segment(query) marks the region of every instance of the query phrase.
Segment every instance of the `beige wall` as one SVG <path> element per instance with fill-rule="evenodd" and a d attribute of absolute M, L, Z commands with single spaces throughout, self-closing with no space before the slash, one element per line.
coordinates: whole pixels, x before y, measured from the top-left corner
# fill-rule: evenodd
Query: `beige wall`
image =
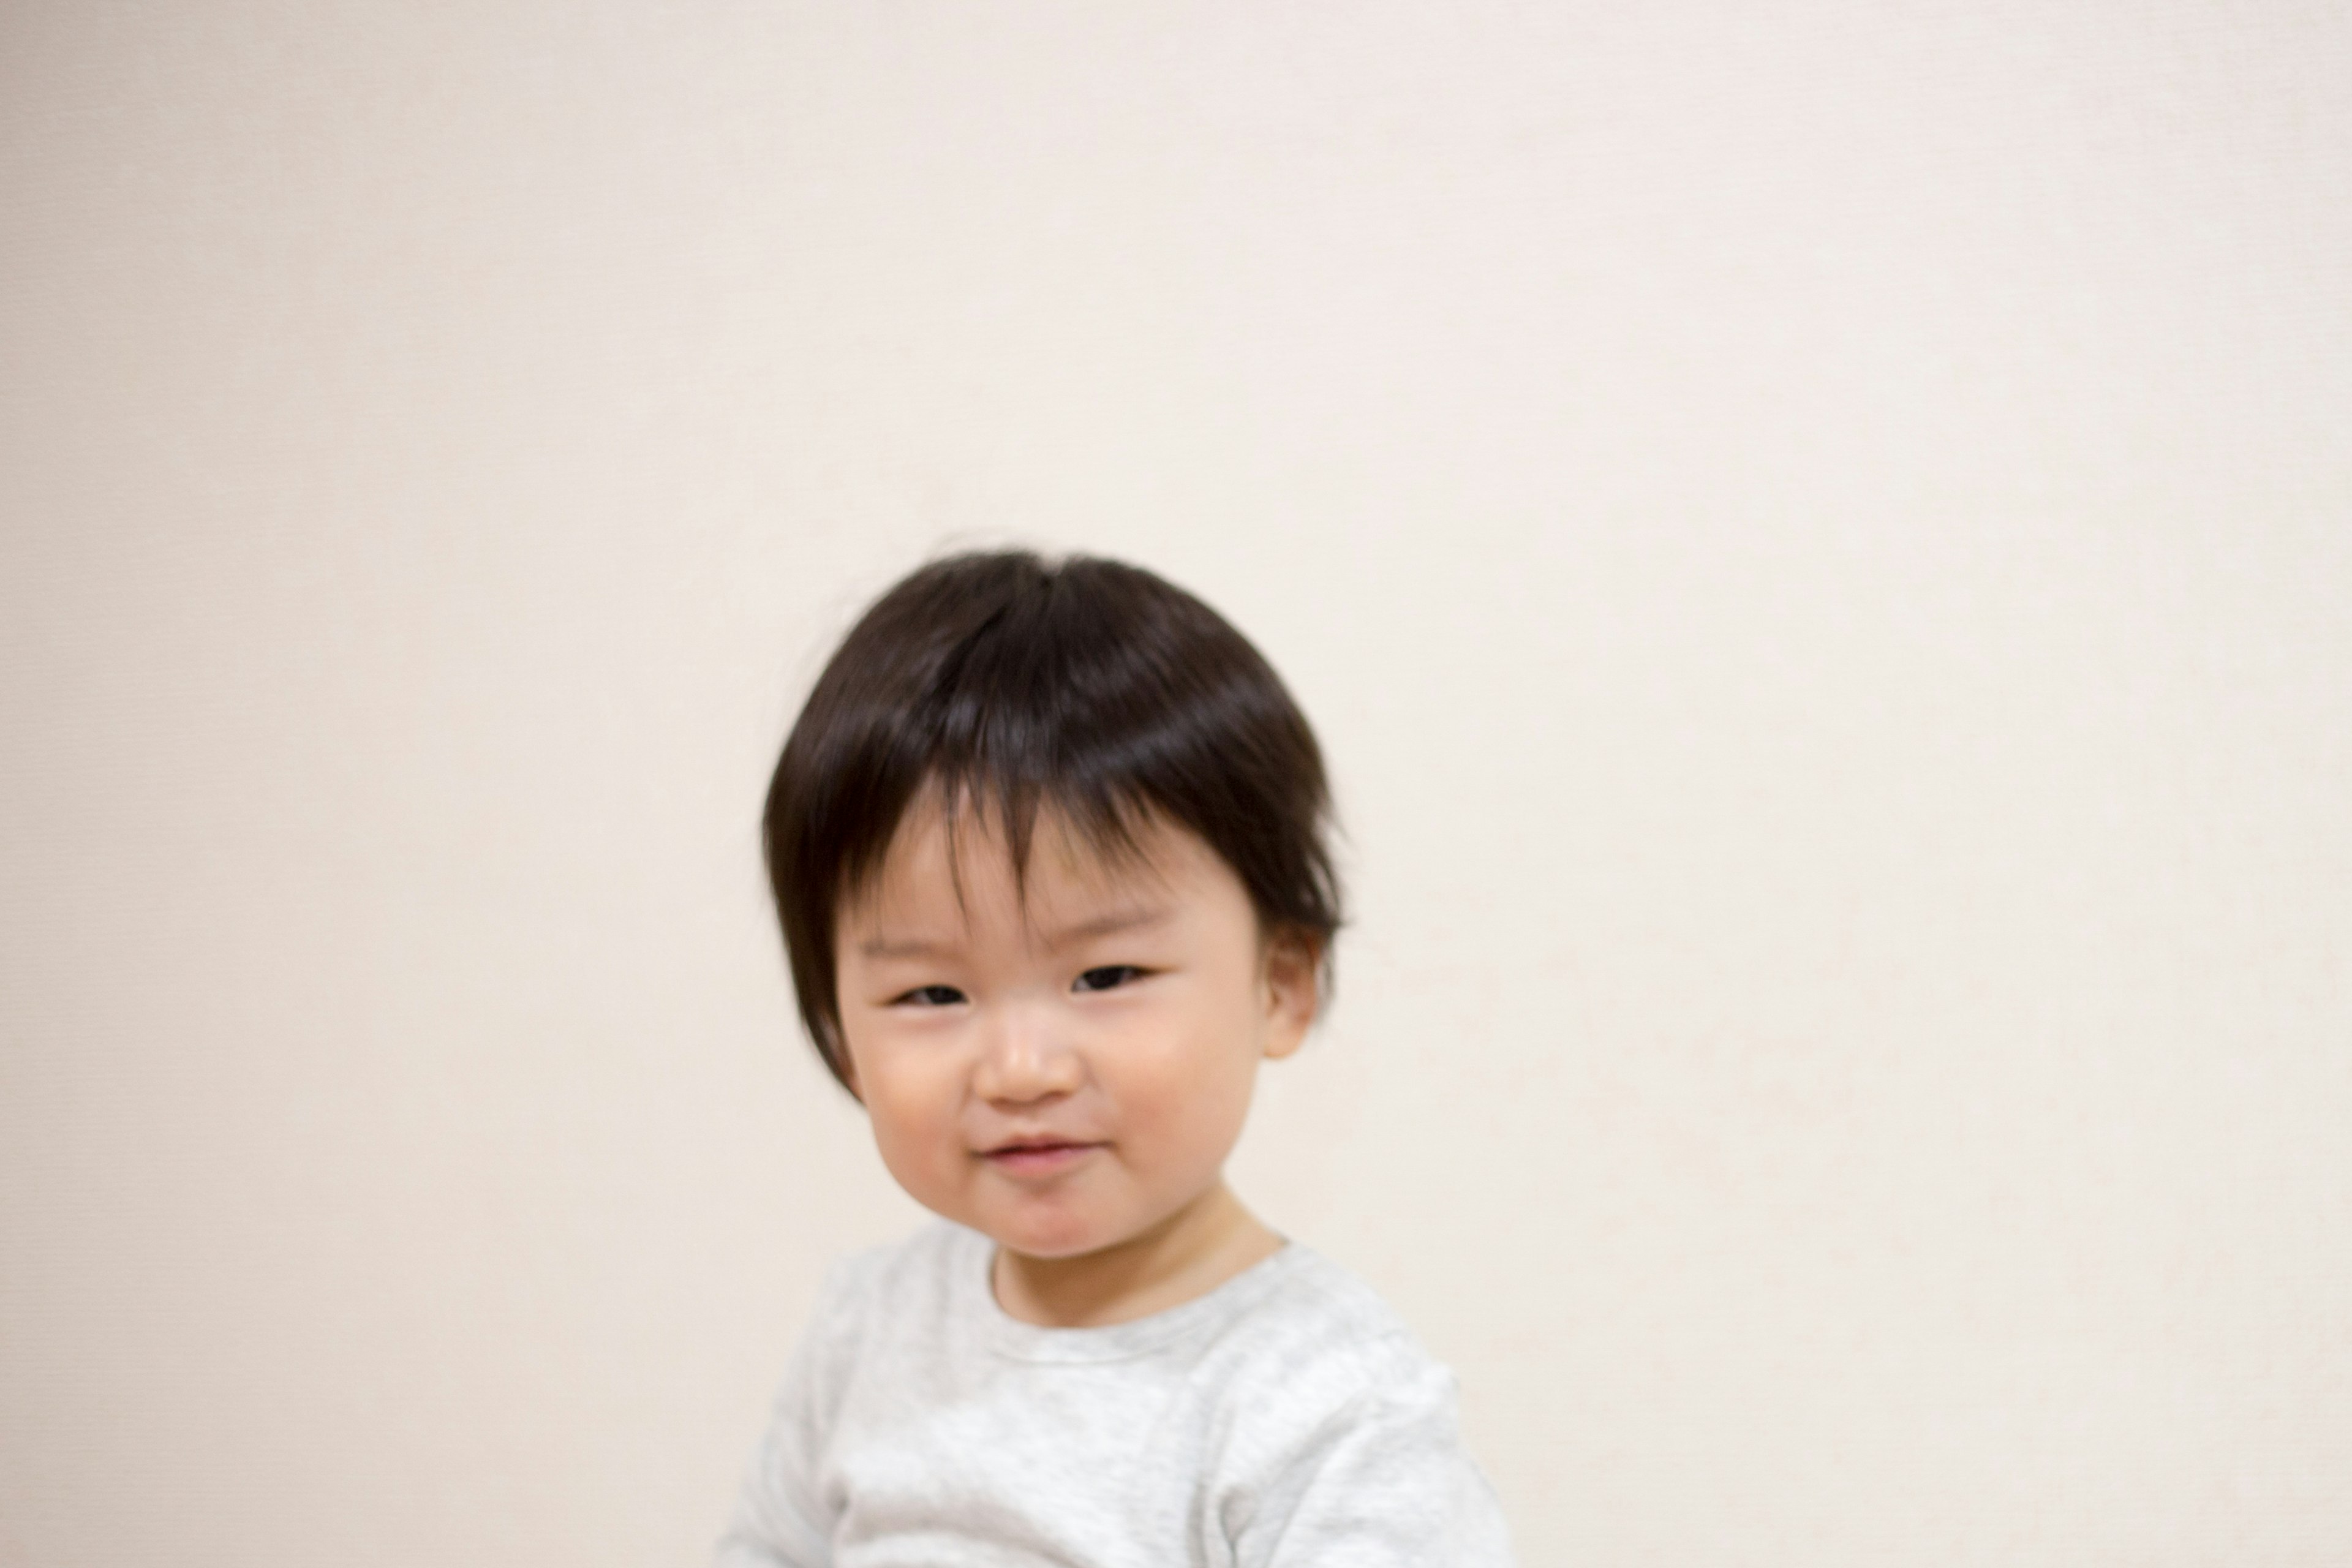
<path fill-rule="evenodd" d="M 1306 1058 L 1276 1070 L 1236 1173 L 1271 1218 L 1370 1276 L 1461 1371 L 1472 1430 L 1533 1564 L 2314 1564 L 2352 1562 L 2352 26 L 2334 7 L 2032 5 L 106 5 L 18 2 L 0 21 L 0 1564 L 648 1564 L 699 1562 L 824 1262 L 914 1217 L 796 1036 L 753 849 L 764 769 L 826 645 L 866 596 L 943 542 L 1016 538 L 1137 556 L 1223 606 L 1287 671 L 1335 755 L 1359 899 L 1338 1011 Z"/>

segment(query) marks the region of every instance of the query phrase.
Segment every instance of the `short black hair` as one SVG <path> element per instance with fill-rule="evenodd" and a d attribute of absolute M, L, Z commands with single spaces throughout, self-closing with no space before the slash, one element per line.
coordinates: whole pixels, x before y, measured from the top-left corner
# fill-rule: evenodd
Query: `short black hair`
<path fill-rule="evenodd" d="M 1203 602 L 1144 569 L 1105 559 L 1012 551 L 961 554 L 925 564 L 887 591 L 858 619 L 824 669 L 782 749 L 766 798 L 762 826 L 764 854 L 803 1022 L 827 1068 L 854 1094 L 841 1034 L 835 936 L 841 904 L 878 868 L 908 807 L 926 787 L 938 787 L 951 814 L 977 805 L 1001 823 L 1017 875 L 1024 870 L 1039 807 L 1047 806 L 1102 851 L 1133 852 L 1138 826 L 1155 816 L 1196 833 L 1238 874 L 1265 931 L 1309 935 L 1326 968 L 1342 916 L 1340 886 L 1328 843 L 1332 807 L 1319 747 L 1303 714 L 1259 650 Z"/>

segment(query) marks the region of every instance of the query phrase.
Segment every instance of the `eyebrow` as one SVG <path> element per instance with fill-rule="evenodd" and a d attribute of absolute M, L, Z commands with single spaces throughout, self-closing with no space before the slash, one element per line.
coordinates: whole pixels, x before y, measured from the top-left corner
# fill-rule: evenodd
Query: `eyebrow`
<path fill-rule="evenodd" d="M 1093 939 L 1155 926 L 1168 921 L 1174 912 L 1172 906 L 1160 905 L 1114 910 L 1063 929 L 1049 938 L 1049 946 L 1059 948 Z"/>
<path fill-rule="evenodd" d="M 921 939 L 898 941 L 886 937 L 874 937 L 860 943 L 858 950 L 862 956 L 871 959 L 908 959 L 938 956 L 946 950 L 942 944 Z"/>
<path fill-rule="evenodd" d="M 1060 949 L 1101 937 L 1150 928 L 1166 922 L 1175 912 L 1171 905 L 1114 910 L 1063 928 L 1048 936 L 1047 947 Z M 861 942 L 858 951 L 864 958 L 882 960 L 934 958 L 948 953 L 951 945 L 925 938 L 895 939 L 884 934 Z"/>

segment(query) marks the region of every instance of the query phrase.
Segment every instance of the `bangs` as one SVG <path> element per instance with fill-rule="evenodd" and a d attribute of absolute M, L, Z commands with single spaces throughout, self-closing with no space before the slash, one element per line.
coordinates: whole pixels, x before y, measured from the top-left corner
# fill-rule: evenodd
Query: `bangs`
<path fill-rule="evenodd" d="M 959 905 L 964 903 L 960 838 L 973 827 L 999 841 L 1009 862 L 1016 892 L 1025 900 L 1029 867 L 1040 831 L 1048 826 L 1065 836 L 1069 848 L 1086 853 L 1111 871 L 1145 870 L 1152 864 L 1146 842 L 1154 825 L 1167 820 L 1164 814 L 1136 795 L 1110 792 L 1076 793 L 1055 780 L 1024 789 L 1013 783 L 975 773 L 958 775 L 941 773 L 918 784 L 891 834 L 854 866 L 845 866 L 835 910 L 866 897 L 879 878 L 892 844 L 921 813 L 937 810 L 946 841 L 949 870 Z"/>

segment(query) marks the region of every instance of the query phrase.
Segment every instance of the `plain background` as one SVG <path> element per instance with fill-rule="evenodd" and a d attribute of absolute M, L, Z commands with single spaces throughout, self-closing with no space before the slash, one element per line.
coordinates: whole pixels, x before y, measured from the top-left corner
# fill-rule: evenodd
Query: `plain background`
<path fill-rule="evenodd" d="M 1303 1058 L 1272 1070 L 1234 1174 L 1269 1218 L 1370 1277 L 1461 1373 L 1468 1426 L 1532 1564 L 2322 1564 L 2352 1557 L 2352 21 L 2333 5 L 1697 4 L 127 4 L 16 1 L 0 9 L 0 1552 L 7 1566 L 700 1563 L 824 1263 L 916 1221 L 797 1034 L 754 846 L 771 757 L 828 646 L 871 594 L 942 546 L 1014 540 L 1131 556 L 1198 590 L 1261 642 L 1321 728 L 1339 784 L 1357 907 L 1335 1012 Z"/>

